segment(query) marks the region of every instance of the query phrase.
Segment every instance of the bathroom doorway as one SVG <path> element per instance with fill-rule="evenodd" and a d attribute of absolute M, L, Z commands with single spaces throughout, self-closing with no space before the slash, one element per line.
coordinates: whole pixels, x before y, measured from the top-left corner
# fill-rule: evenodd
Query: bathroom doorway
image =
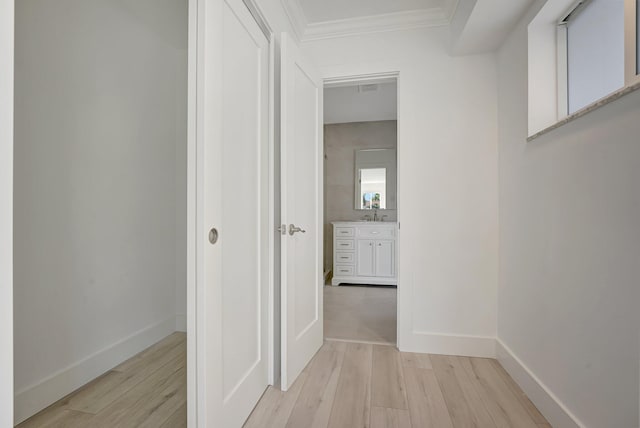
<path fill-rule="evenodd" d="M 327 83 L 324 90 L 324 270 L 325 276 L 324 299 L 324 334 L 326 340 L 350 341 L 391 345 L 397 345 L 397 311 L 398 245 L 397 148 L 398 134 L 397 77 L 386 77 L 366 81 Z"/>

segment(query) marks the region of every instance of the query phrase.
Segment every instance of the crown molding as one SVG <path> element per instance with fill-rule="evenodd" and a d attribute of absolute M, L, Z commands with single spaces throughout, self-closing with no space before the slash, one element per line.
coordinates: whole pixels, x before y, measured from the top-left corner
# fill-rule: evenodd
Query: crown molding
<path fill-rule="evenodd" d="M 443 7 L 444 13 L 450 23 L 452 21 L 455 14 L 458 8 L 458 7 L 460 0 L 453 0 L 451 1 L 445 2 L 445 6 Z"/>
<path fill-rule="evenodd" d="M 305 31 L 302 39 L 305 41 L 383 32 L 404 30 L 417 28 L 432 27 L 448 25 L 450 21 L 446 15 L 444 10 L 440 8 L 432 8 L 434 9 L 414 10 L 370 16 L 308 24 Z"/>
<path fill-rule="evenodd" d="M 436 8 L 413 10 L 369 16 L 313 23 L 309 23 L 298 0 L 281 0 L 282 5 L 291 24 L 298 40 L 303 41 L 316 40 L 348 36 L 421 28 L 443 26 L 449 25 L 459 0 L 448 2 L 444 8 Z"/>
<path fill-rule="evenodd" d="M 295 34 L 294 34 L 299 41 L 303 40 L 306 29 L 308 25 L 307 20 L 301 5 L 298 0 L 281 0 L 281 3 L 289 21 L 291 24 Z"/>

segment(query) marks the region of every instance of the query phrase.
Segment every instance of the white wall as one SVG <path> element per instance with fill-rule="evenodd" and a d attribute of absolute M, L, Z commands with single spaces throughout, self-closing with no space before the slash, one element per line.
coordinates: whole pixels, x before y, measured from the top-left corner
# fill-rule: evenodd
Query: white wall
<path fill-rule="evenodd" d="M 187 12 L 185 0 L 59 1 L 27 0 L 17 2 L 16 19 L 15 285 L 15 366 L 16 420 L 21 419 L 176 329 L 176 312 L 184 313 L 185 253 L 184 230 L 186 128 L 186 56 Z M 184 207 L 175 207 L 180 200 Z"/>
<path fill-rule="evenodd" d="M 539 387 L 525 388 L 555 427 L 576 426 L 623 428 L 638 427 L 639 379 L 639 327 L 640 229 L 637 222 L 640 217 L 640 153 L 639 136 L 640 92 L 633 93 L 527 144 L 527 21 L 522 21 L 499 53 L 500 245 L 500 277 L 498 313 L 498 338 L 522 364 L 575 417 L 573 424 L 559 407 L 546 403 Z"/>
<path fill-rule="evenodd" d="M 395 82 L 393 83 L 386 83 L 376 84 L 377 90 L 371 90 L 361 91 L 358 86 L 346 86 L 327 88 L 324 91 L 324 123 L 329 124 L 378 121 L 395 120 L 397 116 L 397 86 Z"/>
<path fill-rule="evenodd" d="M 14 34 L 14 0 L 0 0 L 0 427 L 13 427 L 13 266 L 13 227 L 12 223 L 13 211 L 13 68 Z"/>
<path fill-rule="evenodd" d="M 303 47 L 321 67 L 325 77 L 400 71 L 398 104 L 399 218 L 401 225 L 399 245 L 399 345 L 402 350 L 469 355 L 494 355 L 496 318 L 498 255 L 497 146 L 497 105 L 495 56 L 485 55 L 453 58 L 447 54 L 449 28 L 440 27 L 307 42 Z"/>

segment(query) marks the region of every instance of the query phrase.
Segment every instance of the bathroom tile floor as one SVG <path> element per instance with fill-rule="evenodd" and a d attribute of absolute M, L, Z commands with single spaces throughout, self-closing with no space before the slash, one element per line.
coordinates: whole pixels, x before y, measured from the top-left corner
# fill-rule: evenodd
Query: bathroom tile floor
<path fill-rule="evenodd" d="M 353 341 L 381 344 L 396 344 L 396 322 L 397 291 L 396 287 L 362 286 L 350 286 L 342 285 L 337 287 L 325 286 L 324 291 L 324 331 L 326 339 Z"/>

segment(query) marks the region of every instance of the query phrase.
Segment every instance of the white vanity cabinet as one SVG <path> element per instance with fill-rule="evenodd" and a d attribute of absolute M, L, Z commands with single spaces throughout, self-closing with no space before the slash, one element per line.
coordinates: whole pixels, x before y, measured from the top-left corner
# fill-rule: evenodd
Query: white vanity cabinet
<path fill-rule="evenodd" d="M 333 274 L 332 285 L 336 286 L 342 283 L 382 285 L 396 285 L 396 247 L 397 227 L 396 223 L 374 222 L 333 222 Z"/>

